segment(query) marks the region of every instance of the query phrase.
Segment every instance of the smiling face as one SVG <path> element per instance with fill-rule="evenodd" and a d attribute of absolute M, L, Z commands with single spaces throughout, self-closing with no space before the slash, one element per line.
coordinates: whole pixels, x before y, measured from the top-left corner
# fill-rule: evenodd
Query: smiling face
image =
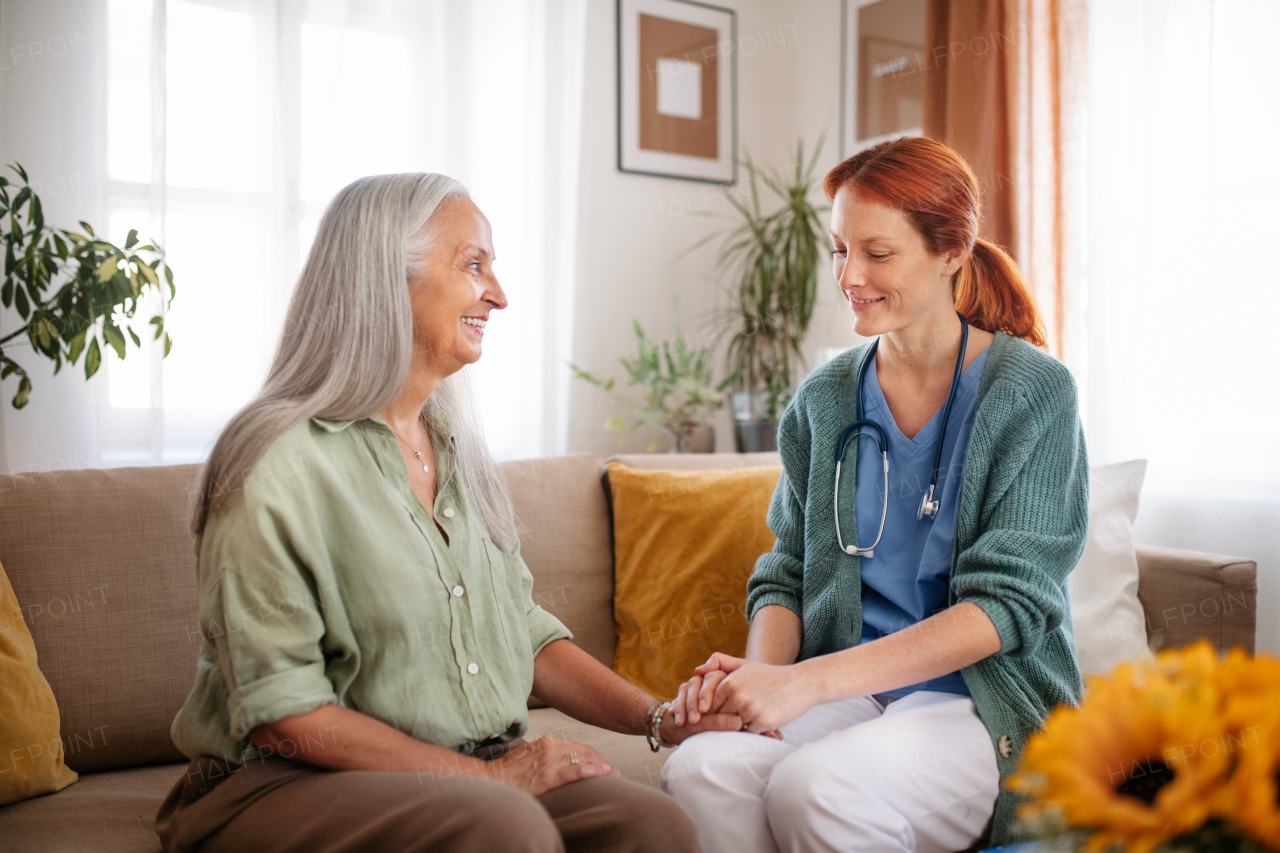
<path fill-rule="evenodd" d="M 464 196 L 447 199 L 436 211 L 427 225 L 435 231 L 435 239 L 419 275 L 410 281 L 410 299 L 413 311 L 415 360 L 429 365 L 431 372 L 443 378 L 480 359 L 485 327 L 492 311 L 507 307 L 507 299 L 493 271 L 495 256 L 489 222 L 472 201 Z"/>
<path fill-rule="evenodd" d="M 861 200 L 849 186 L 838 191 L 833 202 L 830 233 L 833 245 L 833 269 L 837 281 L 851 307 L 854 331 L 863 338 L 893 333 L 911 339 L 923 340 L 932 337 L 935 329 L 956 324 L 950 278 L 960 267 L 966 253 L 959 248 L 938 256 L 930 255 L 923 237 L 906 213 L 880 203 Z"/>

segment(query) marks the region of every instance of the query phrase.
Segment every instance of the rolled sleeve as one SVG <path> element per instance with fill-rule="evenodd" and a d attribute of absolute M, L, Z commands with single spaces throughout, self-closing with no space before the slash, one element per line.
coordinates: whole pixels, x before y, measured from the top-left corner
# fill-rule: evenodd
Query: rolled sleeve
<path fill-rule="evenodd" d="M 572 639 L 573 635 L 558 619 L 547 612 L 535 603 L 527 613 L 529 637 L 533 656 L 536 657 L 545 646 L 558 639 Z"/>
<path fill-rule="evenodd" d="M 317 663 L 284 670 L 248 683 L 232 692 L 228 701 L 231 735 L 242 740 L 256 726 L 303 714 L 337 700 L 331 684 L 324 674 L 323 663 Z"/>
<path fill-rule="evenodd" d="M 243 562 L 223 570 L 220 588 L 222 625 L 208 625 L 208 632 L 217 649 L 220 665 L 227 682 L 231 736 L 243 739 L 256 726 L 308 712 L 337 699 L 333 684 L 327 676 L 322 640 L 325 635 L 325 621 L 310 573 L 296 561 L 283 538 L 266 523 L 241 531 L 243 547 L 236 550 Z"/>

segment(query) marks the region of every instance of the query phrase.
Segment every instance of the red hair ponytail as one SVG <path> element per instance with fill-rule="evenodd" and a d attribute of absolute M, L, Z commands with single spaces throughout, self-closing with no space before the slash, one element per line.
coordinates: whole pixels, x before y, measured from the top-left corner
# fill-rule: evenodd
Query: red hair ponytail
<path fill-rule="evenodd" d="M 937 256 L 957 247 L 971 252 L 952 279 L 955 307 L 974 327 L 991 332 L 1001 331 L 1047 349 L 1047 336 L 1037 305 L 1013 258 L 1000 247 L 977 237 L 980 214 L 980 197 L 978 181 L 962 156 L 946 145 L 926 137 L 902 137 L 877 144 L 840 163 L 825 176 L 822 187 L 831 201 L 840 189 L 850 187 L 859 197 L 904 211 L 924 238 L 928 252 Z"/>
<path fill-rule="evenodd" d="M 956 310 L 963 314 L 974 327 L 992 332 L 999 331 L 1022 338 L 1043 349 L 1047 349 L 1046 332 L 1033 296 L 1025 283 L 1013 258 L 996 244 L 977 238 L 970 255 L 952 280 Z"/>

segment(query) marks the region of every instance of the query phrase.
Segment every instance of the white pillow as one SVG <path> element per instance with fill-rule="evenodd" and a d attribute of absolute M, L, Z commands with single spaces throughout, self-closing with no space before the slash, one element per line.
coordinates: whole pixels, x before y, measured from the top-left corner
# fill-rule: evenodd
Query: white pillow
<path fill-rule="evenodd" d="M 1138 599 L 1139 573 L 1131 534 L 1147 464 L 1146 459 L 1090 467 L 1089 527 L 1087 543 L 1082 557 L 1069 576 L 1070 601 L 1078 662 L 1083 676 L 1109 673 L 1119 662 L 1152 657 L 1147 645 L 1144 610 Z"/>

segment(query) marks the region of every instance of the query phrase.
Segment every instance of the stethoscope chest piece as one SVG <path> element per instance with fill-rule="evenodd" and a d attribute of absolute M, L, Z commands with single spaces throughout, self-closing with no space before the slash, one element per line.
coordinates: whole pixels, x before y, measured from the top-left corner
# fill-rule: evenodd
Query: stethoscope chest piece
<path fill-rule="evenodd" d="M 933 499 L 935 487 L 931 485 L 928 492 L 923 497 L 917 515 L 917 520 L 921 520 L 926 516 L 932 519 L 936 517 L 940 507 L 940 501 Z"/>

